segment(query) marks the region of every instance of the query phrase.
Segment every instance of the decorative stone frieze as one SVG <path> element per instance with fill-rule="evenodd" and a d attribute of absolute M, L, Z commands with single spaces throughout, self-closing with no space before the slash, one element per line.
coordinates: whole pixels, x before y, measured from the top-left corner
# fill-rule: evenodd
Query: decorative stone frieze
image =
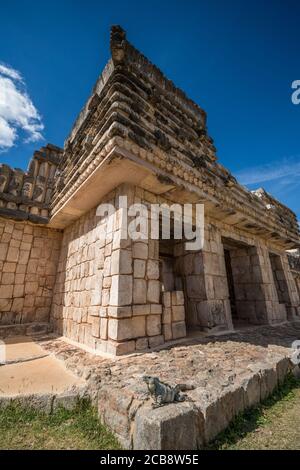
<path fill-rule="evenodd" d="M 18 220 L 28 220 L 35 223 L 46 224 L 49 218 L 49 205 L 51 201 L 52 193 L 54 187 L 57 167 L 63 152 L 62 149 L 48 143 L 46 146 L 35 152 L 29 164 L 27 173 L 19 169 L 15 169 L 3 164 L 0 165 L 0 216 Z"/>

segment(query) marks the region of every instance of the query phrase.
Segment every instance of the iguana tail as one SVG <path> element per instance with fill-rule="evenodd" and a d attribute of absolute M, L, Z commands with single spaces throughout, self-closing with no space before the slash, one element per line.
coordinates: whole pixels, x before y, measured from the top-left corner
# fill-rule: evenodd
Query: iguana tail
<path fill-rule="evenodd" d="M 194 390 L 195 388 L 195 386 L 188 384 L 177 384 L 175 388 L 176 388 L 177 391 L 185 391 Z"/>

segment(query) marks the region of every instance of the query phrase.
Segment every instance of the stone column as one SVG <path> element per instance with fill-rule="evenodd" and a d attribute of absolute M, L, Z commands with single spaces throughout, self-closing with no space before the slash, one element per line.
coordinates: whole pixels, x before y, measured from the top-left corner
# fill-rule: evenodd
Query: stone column
<path fill-rule="evenodd" d="M 282 254 L 281 257 L 283 271 L 285 278 L 287 284 L 288 294 L 290 301 L 289 305 L 287 305 L 287 311 L 288 319 L 291 320 L 295 319 L 299 319 L 300 315 L 300 298 L 299 291 L 296 284 L 296 281 L 290 268 L 287 254 Z"/>
<path fill-rule="evenodd" d="M 221 235 L 217 228 L 211 224 L 207 224 L 205 228 L 205 236 L 204 249 L 198 252 L 183 252 L 180 257 L 181 268 L 183 273 L 186 302 L 186 307 L 187 327 L 191 329 L 198 328 L 211 330 L 226 329 L 232 329 L 232 324 L 230 312 L 229 295 L 227 282 L 223 247 L 221 239 Z"/>
<path fill-rule="evenodd" d="M 159 240 L 152 240 L 148 237 L 135 240 L 122 240 L 117 233 L 125 229 L 123 225 L 126 215 L 125 210 L 118 208 L 118 212 L 113 239 L 111 262 L 111 282 L 109 302 L 107 311 L 108 319 L 108 338 L 107 351 L 117 355 L 154 347 L 164 343 L 162 332 L 162 321 L 161 288 L 159 278 Z M 139 204 L 147 201 L 147 194 L 138 188 L 127 185 L 121 185 L 117 191 L 117 196 L 127 195 L 128 208 L 131 204 Z M 129 216 L 128 225 L 133 220 Z"/>
<path fill-rule="evenodd" d="M 271 265 L 269 248 L 262 242 L 259 242 L 257 248 L 257 253 L 256 257 L 259 264 L 261 268 L 262 282 L 262 286 L 265 298 L 265 305 L 267 316 L 267 320 L 269 324 L 285 321 L 287 320 L 287 311 L 285 303 L 279 303 L 279 300 L 272 270 L 272 265 Z"/>

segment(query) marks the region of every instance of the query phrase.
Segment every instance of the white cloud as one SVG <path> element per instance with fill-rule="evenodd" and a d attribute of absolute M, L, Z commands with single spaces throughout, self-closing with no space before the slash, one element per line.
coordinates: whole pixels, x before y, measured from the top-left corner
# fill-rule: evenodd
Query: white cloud
<path fill-rule="evenodd" d="M 3 119 L 0 115 L 0 149 L 13 146 L 16 136 L 16 134 L 15 129 L 9 126 L 5 119 Z"/>
<path fill-rule="evenodd" d="M 15 80 L 23 82 L 23 79 L 20 73 L 16 70 L 10 67 L 3 65 L 5 64 L 0 64 L 0 74 L 5 75 Z"/>
<path fill-rule="evenodd" d="M 4 64 L 0 64 L 0 152 L 5 151 L 14 146 L 19 136 L 21 130 L 26 134 L 25 142 L 34 142 L 43 139 L 42 132 L 44 128 L 41 117 L 31 100 L 26 90 L 22 75 L 16 70 Z"/>
<path fill-rule="evenodd" d="M 234 173 L 240 183 L 247 186 L 250 189 L 256 189 L 262 185 L 267 191 L 289 207 L 298 215 L 298 219 L 300 220 L 300 204 L 299 200 L 300 188 L 300 155 L 296 156 L 286 157 L 281 160 L 274 161 L 269 163 L 242 170 L 240 172 Z"/>
<path fill-rule="evenodd" d="M 295 156 L 276 161 L 250 168 L 244 169 L 239 172 L 235 173 L 235 175 L 240 183 L 246 185 L 251 185 L 271 181 L 279 180 L 283 179 L 283 182 L 287 182 L 289 178 L 300 177 L 300 156 Z"/>

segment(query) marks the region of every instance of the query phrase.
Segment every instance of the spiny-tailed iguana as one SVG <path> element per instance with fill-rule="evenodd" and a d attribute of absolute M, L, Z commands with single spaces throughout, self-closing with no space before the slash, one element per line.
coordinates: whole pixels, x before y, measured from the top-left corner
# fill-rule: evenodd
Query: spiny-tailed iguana
<path fill-rule="evenodd" d="M 153 406 L 154 408 L 162 406 L 169 403 L 185 401 L 187 395 L 181 395 L 179 392 L 194 389 L 194 386 L 189 385 L 185 384 L 179 384 L 173 387 L 160 381 L 158 377 L 147 376 L 143 376 L 143 381 L 147 384 L 149 392 L 154 402 Z"/>

